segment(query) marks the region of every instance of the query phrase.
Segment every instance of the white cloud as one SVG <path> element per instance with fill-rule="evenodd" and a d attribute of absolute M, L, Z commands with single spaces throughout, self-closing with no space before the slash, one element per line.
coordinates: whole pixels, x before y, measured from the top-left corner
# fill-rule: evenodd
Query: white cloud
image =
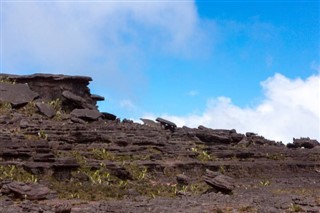
<path fill-rule="evenodd" d="M 240 107 L 233 104 L 230 98 L 224 97 L 220 97 L 208 100 L 206 109 L 202 114 L 198 115 L 194 114 L 183 116 L 176 116 L 165 114 L 161 116 L 175 122 L 179 126 L 197 127 L 199 125 L 204 125 L 213 128 L 222 128 L 231 129 L 235 128 L 239 132 L 243 132 L 252 131 L 271 139 L 286 143 L 291 142 L 293 137 L 307 137 L 314 138 L 320 141 L 320 75 L 314 75 L 304 80 L 299 78 L 295 79 L 290 79 L 280 74 L 276 74 L 260 84 L 264 91 L 264 99 L 260 104 L 255 107 Z M 147 114 L 145 118 L 154 118 L 153 114 Z"/>
<path fill-rule="evenodd" d="M 112 69 L 118 69 L 117 72 L 126 72 L 121 70 L 121 63 L 136 61 L 141 61 L 144 52 L 151 49 L 177 55 L 191 54 L 194 47 L 189 44 L 199 44 L 203 34 L 199 28 L 199 20 L 194 2 L 122 2 L 109 1 L 105 2 L 3 2 L 3 21 L 2 25 L 3 35 L 3 56 L 4 66 L 7 70 L 21 72 L 21 67 L 31 66 L 51 72 L 62 72 L 91 74 L 92 64 L 96 64 L 110 69 L 105 69 L 103 74 L 112 74 Z"/>
<path fill-rule="evenodd" d="M 166 1 L 140 2 L 121 2 L 113 1 L 81 2 L 73 1 L 69 2 L 63 1 L 30 1 L 26 2 L 20 1 L 13 2 L 7 1 L 2 3 L 2 41 L 3 45 L 2 52 L 3 72 L 19 74 L 27 74 L 39 72 L 87 75 L 93 77 L 96 87 L 103 91 L 106 86 L 114 93 L 118 100 L 127 98 L 134 99 L 147 84 L 146 70 L 148 58 L 151 54 L 154 58 L 159 54 L 181 58 L 193 56 L 198 57 L 207 47 L 210 39 L 205 36 L 209 33 L 204 28 L 197 12 L 195 1 L 173 2 Z"/>

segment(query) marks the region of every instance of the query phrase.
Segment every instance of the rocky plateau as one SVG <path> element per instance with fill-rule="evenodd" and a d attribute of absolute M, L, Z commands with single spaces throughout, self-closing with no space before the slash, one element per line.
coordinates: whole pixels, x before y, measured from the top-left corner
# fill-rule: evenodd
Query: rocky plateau
<path fill-rule="evenodd" d="M 98 111 L 97 101 L 104 101 L 102 96 L 91 94 L 88 85 L 92 79 L 88 77 L 44 74 L 37 74 L 24 76 L 0 74 L 0 213 L 39 212 L 47 213 L 150 212 L 257 212 L 262 213 L 277 212 L 320 212 L 320 145 L 318 141 L 306 137 L 293 139 L 292 143 L 286 144 L 270 140 L 251 132 L 239 133 L 233 129 L 213 129 L 202 126 L 197 128 L 177 127 L 174 123 L 158 117 L 155 121 L 142 118 L 143 125 L 126 119 L 121 120 L 111 113 Z"/>

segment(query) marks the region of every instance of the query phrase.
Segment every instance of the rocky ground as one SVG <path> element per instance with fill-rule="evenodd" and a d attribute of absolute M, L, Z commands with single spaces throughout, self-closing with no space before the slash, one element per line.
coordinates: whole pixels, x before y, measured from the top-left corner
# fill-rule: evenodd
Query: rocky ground
<path fill-rule="evenodd" d="M 86 77 L 42 75 L 22 76 L 1 75 L 0 82 L 0 212 L 119 212 L 320 212 L 320 143 L 308 138 L 295 139 L 292 143 L 287 145 L 269 140 L 253 133 L 238 134 L 235 130 L 220 130 L 203 127 L 193 128 L 184 127 L 176 128 L 171 122 L 157 118 L 159 122 L 143 119 L 144 125 L 127 120 L 121 121 L 111 114 L 98 111 L 96 105 L 103 97 L 91 95 L 87 85 L 91 79 Z"/>

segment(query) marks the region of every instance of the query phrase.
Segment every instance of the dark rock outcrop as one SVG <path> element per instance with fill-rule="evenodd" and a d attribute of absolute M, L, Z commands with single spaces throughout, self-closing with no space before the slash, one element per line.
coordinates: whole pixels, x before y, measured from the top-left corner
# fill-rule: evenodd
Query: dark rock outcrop
<path fill-rule="evenodd" d="M 43 185 L 34 183 L 26 183 L 13 181 L 9 183 L 2 185 L 1 192 L 3 194 L 11 197 L 15 199 L 19 199 L 38 200 L 42 200 L 50 198 L 54 198 L 54 193 L 47 187 Z"/>
<path fill-rule="evenodd" d="M 38 109 L 40 112 L 41 113 L 46 116 L 50 118 L 54 117 L 56 114 L 56 112 L 54 108 L 47 104 L 38 102 L 38 103 L 35 104 Z"/>
<path fill-rule="evenodd" d="M 164 129 L 168 129 L 172 131 L 173 131 L 177 128 L 176 124 L 170 121 L 166 120 L 162 118 L 157 118 L 156 121 L 159 122 Z"/>
<path fill-rule="evenodd" d="M 144 125 L 125 119 L 121 122 L 115 115 L 99 112 L 96 108 L 90 109 L 101 97 L 91 95 L 87 87 L 90 78 L 50 75 L 34 75 L 32 76 L 12 76 L 2 83 L 15 85 L 28 83 L 30 90 L 39 94 L 39 97 L 32 97 L 26 106 L 17 107 L 13 109 L 4 104 L 0 116 L 0 212 L 180 212 L 213 212 L 217 211 L 252 212 L 288 212 L 299 207 L 306 211 L 315 212 L 320 208 L 320 181 L 320 147 L 318 142 L 309 138 L 295 139 L 293 143 L 286 146 L 253 133 L 242 134 L 233 129 L 213 129 L 202 126 L 195 128 L 184 127 L 179 129 L 174 123 L 158 118 L 158 123 L 143 118 Z M 60 199 L 37 201 L 55 197 L 55 190 Z M 52 107 L 57 112 L 55 116 L 46 109 Z M 180 194 L 188 198 L 177 198 Z M 204 193 L 213 191 L 221 193 Z"/>
<path fill-rule="evenodd" d="M 231 194 L 235 187 L 235 183 L 234 179 L 225 175 L 220 174 L 216 176 L 212 176 L 212 174 L 210 174 L 206 173 L 208 174 L 204 177 L 204 181 L 210 186 L 213 187 L 216 191 L 221 192 L 225 194 Z"/>
<path fill-rule="evenodd" d="M 109 120 L 113 121 L 117 119 L 116 115 L 110 113 L 104 112 L 102 112 L 103 116 L 103 117 L 105 120 Z"/>
<path fill-rule="evenodd" d="M 182 174 L 178 174 L 176 177 L 176 179 L 178 183 L 178 184 L 183 185 L 189 185 L 190 181 L 188 177 L 186 175 Z"/>
<path fill-rule="evenodd" d="M 97 109 L 96 102 L 104 99 L 103 97 L 91 94 L 87 84 L 92 80 L 90 77 L 80 76 L 55 75 L 49 74 L 18 75 L 0 74 L 0 79 L 6 79 L 4 80 L 14 82 L 16 85 L 28 85 L 23 87 L 21 86 L 21 90 L 26 89 L 27 86 L 34 92 L 39 95 L 39 98 L 44 101 L 61 100 L 65 100 L 64 106 L 66 111 L 70 111 L 81 106 L 81 108 L 92 109 Z M 30 98 L 26 100 L 19 98 L 22 101 L 27 102 L 31 102 Z M 29 97 L 31 96 L 24 96 L 22 92 L 21 96 Z"/>
<path fill-rule="evenodd" d="M 6 102 L 10 103 L 13 107 L 20 107 L 32 101 L 36 98 L 38 97 L 38 93 L 35 92 L 31 90 L 27 84 L 22 84 L 14 83 L 16 84 L 10 83 L 1 83 L 0 81 L 0 102 Z"/>
<path fill-rule="evenodd" d="M 70 114 L 75 117 L 80 118 L 84 120 L 91 121 L 97 120 L 99 118 L 103 116 L 104 115 L 97 110 L 83 109 L 74 109 Z"/>
<path fill-rule="evenodd" d="M 293 138 L 293 142 L 292 144 L 288 144 L 287 147 L 290 148 L 304 148 L 311 149 L 317 146 L 320 146 L 320 143 L 316 140 L 308 138 L 303 138 L 297 139 Z"/>

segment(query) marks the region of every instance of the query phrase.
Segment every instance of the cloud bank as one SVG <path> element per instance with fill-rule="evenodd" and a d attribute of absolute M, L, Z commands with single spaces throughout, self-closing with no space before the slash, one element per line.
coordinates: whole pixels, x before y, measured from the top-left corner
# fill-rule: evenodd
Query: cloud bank
<path fill-rule="evenodd" d="M 20 1 L 16 2 L 3 2 L 2 26 L 3 44 L 2 50 L 3 54 L 3 72 L 46 72 L 72 74 L 94 75 L 98 81 L 104 76 L 105 81 L 111 85 L 115 82 L 124 84 L 131 88 L 135 81 L 140 83 L 144 80 L 143 67 L 146 58 L 150 52 L 178 57 L 187 57 L 205 48 L 205 34 L 199 24 L 199 19 L 194 2 L 190 1 L 184 2 L 123 2 L 110 1 L 102 2 L 41 2 L 31 1 L 27 2 Z"/>
<path fill-rule="evenodd" d="M 194 114 L 183 116 L 177 116 L 165 114 L 161 116 L 175 122 L 179 126 L 197 127 L 199 125 L 204 125 L 213 128 L 218 128 L 235 129 L 239 132 L 253 131 L 270 139 L 286 143 L 291 142 L 293 137 L 309 137 L 314 138 L 320 141 L 320 75 L 314 75 L 304 80 L 299 78 L 295 79 L 290 79 L 278 73 L 261 83 L 264 93 L 264 99 L 257 106 L 251 107 L 240 107 L 232 103 L 231 99 L 227 97 L 220 97 L 207 100 L 207 107 L 202 114 Z M 154 118 L 151 113 L 144 116 L 150 118 Z"/>

